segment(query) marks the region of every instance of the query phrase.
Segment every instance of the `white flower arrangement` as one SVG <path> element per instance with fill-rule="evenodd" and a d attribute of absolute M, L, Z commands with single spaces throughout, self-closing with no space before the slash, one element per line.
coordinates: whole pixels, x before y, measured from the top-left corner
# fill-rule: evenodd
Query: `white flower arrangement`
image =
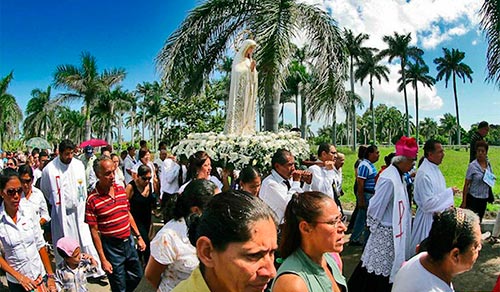
<path fill-rule="evenodd" d="M 282 131 L 277 133 L 269 132 L 259 132 L 254 135 L 236 136 L 238 135 L 226 135 L 212 132 L 206 133 L 194 133 L 190 134 L 175 147 L 173 149 L 173 153 L 178 156 L 182 154 L 188 157 L 198 151 L 203 150 L 210 156 L 212 160 L 219 162 L 224 166 L 231 165 L 236 169 L 241 169 L 248 165 L 254 166 L 262 172 L 268 171 L 271 167 L 271 160 L 272 156 L 278 149 L 282 148 L 290 151 L 294 156 L 296 160 L 304 160 L 309 158 L 310 151 L 308 142 L 301 138 L 298 132 L 286 132 Z"/>

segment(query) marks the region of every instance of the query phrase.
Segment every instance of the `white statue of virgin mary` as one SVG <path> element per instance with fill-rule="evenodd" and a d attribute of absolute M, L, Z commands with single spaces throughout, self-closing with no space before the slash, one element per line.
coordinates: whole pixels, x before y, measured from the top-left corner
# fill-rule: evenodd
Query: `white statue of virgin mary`
<path fill-rule="evenodd" d="M 258 73 L 256 69 L 256 64 L 252 57 L 253 52 L 257 45 L 255 41 L 248 39 L 242 42 L 234 58 L 232 65 L 230 90 L 229 95 L 229 99 L 226 110 L 226 119 L 224 133 L 238 135 L 250 135 L 255 134 L 255 106 L 257 97 L 258 85 Z"/>

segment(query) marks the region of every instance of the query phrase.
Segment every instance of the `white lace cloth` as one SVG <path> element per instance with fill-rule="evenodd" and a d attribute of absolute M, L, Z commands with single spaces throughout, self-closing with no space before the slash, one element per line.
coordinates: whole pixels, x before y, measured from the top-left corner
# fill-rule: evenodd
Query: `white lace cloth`
<path fill-rule="evenodd" d="M 361 258 L 363 267 L 367 269 L 369 273 L 372 273 L 386 277 L 390 276 L 394 260 L 394 252 L 393 231 L 391 226 L 384 226 L 379 222 L 375 221 L 373 217 L 369 216 L 367 218 L 367 224 L 370 228 L 371 233 Z"/>

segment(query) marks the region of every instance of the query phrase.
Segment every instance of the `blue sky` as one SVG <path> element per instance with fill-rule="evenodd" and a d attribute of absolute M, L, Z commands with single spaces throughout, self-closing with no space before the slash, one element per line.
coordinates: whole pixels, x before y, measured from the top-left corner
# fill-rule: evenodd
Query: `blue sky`
<path fill-rule="evenodd" d="M 117 67 L 125 68 L 128 74 L 122 85 L 127 89 L 134 89 L 140 82 L 158 80 L 154 59 L 167 38 L 178 26 L 198 1 L 100 1 L 62 0 L 32 1 L 1 0 L 0 5 L 0 77 L 6 76 L 13 69 L 14 78 L 8 91 L 15 96 L 24 112 L 32 89 L 37 88 L 45 89 L 52 81 L 52 76 L 57 66 L 63 64 L 78 65 L 81 52 L 87 51 L 97 58 L 99 70 Z M 482 1 L 472 0 L 427 0 L 411 1 L 393 0 L 305 0 L 311 3 L 321 5 L 331 13 L 341 27 L 345 26 L 357 33 L 368 33 L 371 37 L 367 45 L 383 48 L 381 37 L 397 30 L 401 33 L 411 32 L 416 45 L 424 49 L 424 57 L 431 70 L 430 74 L 435 76 L 436 72 L 432 60 L 442 55 L 442 47 L 458 48 L 466 53 L 465 61 L 474 70 L 473 83 L 458 83 L 458 90 L 462 126 L 466 129 L 472 124 L 484 119 L 500 125 L 500 92 L 493 84 L 484 83 L 486 43 L 477 25 L 478 20 L 477 9 Z M 433 89 L 420 90 L 420 118 L 429 117 L 437 119 L 447 112 L 455 114 L 452 87 L 444 88 L 444 82 L 439 82 Z M 391 66 L 391 82 L 375 86 L 376 103 L 394 105 L 403 111 L 403 98 L 393 85 L 397 77 L 398 63 Z M 368 87 L 357 85 L 356 92 L 362 95 L 368 106 Z M 294 105 L 290 104 L 285 115 L 286 121 L 292 123 L 294 119 Z M 414 113 L 413 91 L 409 89 L 410 114 Z M 323 121 L 314 121 L 313 129 L 323 126 Z M 341 122 L 344 118 L 341 113 L 337 119 Z M 81 103 L 73 103 L 74 108 Z"/>

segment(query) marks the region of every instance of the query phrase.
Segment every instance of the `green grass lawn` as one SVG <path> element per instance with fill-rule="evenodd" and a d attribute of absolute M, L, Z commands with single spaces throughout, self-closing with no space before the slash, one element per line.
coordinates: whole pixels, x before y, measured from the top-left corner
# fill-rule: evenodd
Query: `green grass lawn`
<path fill-rule="evenodd" d="M 445 156 L 440 168 L 445 178 L 448 187 L 455 186 L 462 190 L 466 171 L 468 166 L 469 154 L 465 149 L 457 150 L 450 148 L 445 148 Z M 350 150 L 350 148 L 339 147 L 337 150 L 346 155 L 345 164 L 343 168 L 343 189 L 345 194 L 341 199 L 342 202 L 350 202 L 346 205 L 350 205 L 355 202 L 355 197 L 353 193 L 354 175 L 354 164 L 357 158 L 355 153 Z M 500 174 L 500 147 L 489 147 L 488 156 L 494 172 L 497 176 Z M 389 153 L 394 151 L 394 147 L 383 147 L 379 147 L 380 154 L 380 158 L 376 165 L 378 170 L 384 163 L 384 157 Z M 488 204 L 487 211 L 498 211 L 500 208 L 500 203 L 497 198 L 495 204 Z M 498 199 L 500 192 L 500 183 L 497 183 L 492 191 Z M 459 206 L 461 202 L 461 191 L 455 198 L 455 205 Z M 423 149 L 419 149 L 419 159 L 423 154 Z"/>

